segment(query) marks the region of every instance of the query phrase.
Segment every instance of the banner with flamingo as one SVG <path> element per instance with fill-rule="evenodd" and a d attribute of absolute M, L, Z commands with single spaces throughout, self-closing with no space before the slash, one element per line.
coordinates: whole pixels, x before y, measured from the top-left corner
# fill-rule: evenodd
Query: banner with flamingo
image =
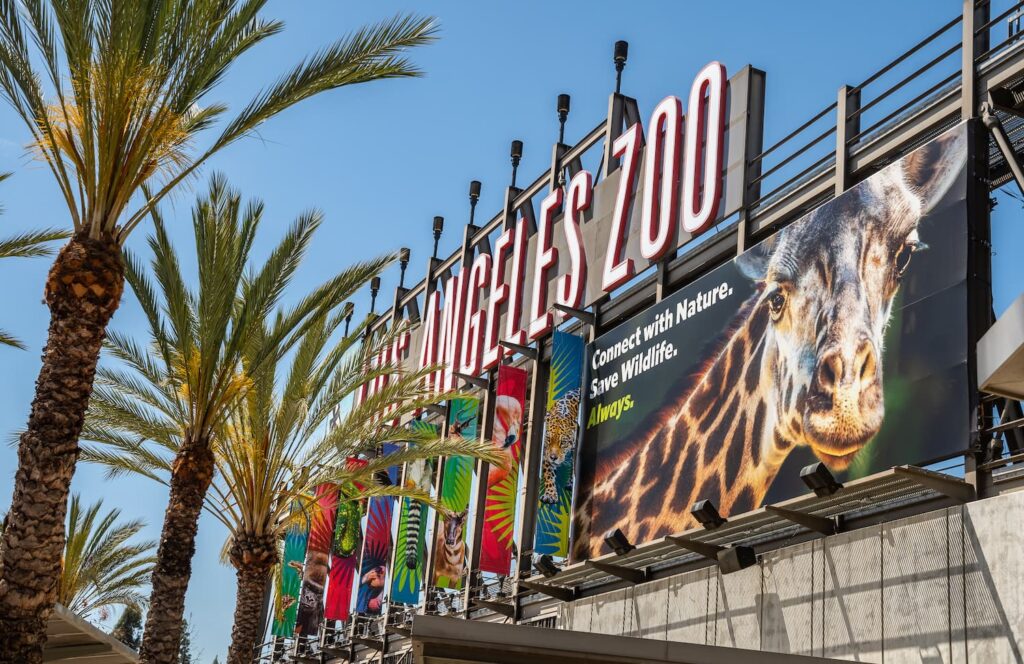
<path fill-rule="evenodd" d="M 521 433 L 523 421 L 523 407 L 526 397 L 527 371 L 502 364 L 498 369 L 493 429 L 490 442 L 506 456 L 507 468 L 491 465 L 488 470 L 479 566 L 481 571 L 505 575 L 510 573 L 515 525 L 517 492 L 521 454 Z"/>

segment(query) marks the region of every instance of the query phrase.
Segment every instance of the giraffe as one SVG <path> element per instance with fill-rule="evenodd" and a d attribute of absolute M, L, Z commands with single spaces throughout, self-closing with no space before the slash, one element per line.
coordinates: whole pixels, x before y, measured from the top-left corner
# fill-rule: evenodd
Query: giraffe
<path fill-rule="evenodd" d="M 806 446 L 833 471 L 846 470 L 858 452 L 880 429 L 884 415 L 882 372 L 883 341 L 894 299 L 914 253 L 927 248 L 918 231 L 919 220 L 939 201 L 964 170 L 966 133 L 962 125 L 892 164 L 736 259 L 741 272 L 756 283 L 754 292 L 740 308 L 720 347 L 709 357 L 681 395 L 644 421 L 637 435 L 621 444 L 595 471 L 591 491 L 584 493 L 577 515 L 574 559 L 587 559 L 598 552 L 596 544 L 603 533 L 618 527 L 635 544 L 697 525 L 688 508 L 697 500 L 710 499 L 723 514 L 735 514 L 759 507 L 787 455 L 797 446 Z"/>

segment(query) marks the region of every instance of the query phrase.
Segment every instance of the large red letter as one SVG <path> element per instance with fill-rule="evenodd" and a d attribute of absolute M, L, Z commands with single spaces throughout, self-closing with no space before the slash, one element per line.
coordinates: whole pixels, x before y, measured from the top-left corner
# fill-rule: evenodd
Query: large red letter
<path fill-rule="evenodd" d="M 499 329 L 501 305 L 507 301 L 509 294 L 509 287 L 505 282 L 505 266 L 507 257 L 512 246 L 512 238 L 513 234 L 511 230 L 505 230 L 496 240 L 492 267 L 491 282 L 487 311 L 487 327 L 482 369 L 488 371 L 496 367 L 504 356 L 504 350 L 499 344 Z"/>
<path fill-rule="evenodd" d="M 570 263 L 568 272 L 559 278 L 556 290 L 558 303 L 573 308 L 579 308 L 583 305 L 587 275 L 587 263 L 581 228 L 584 211 L 591 207 L 593 192 L 592 174 L 584 170 L 576 174 L 569 183 L 567 198 L 567 210 L 563 218 L 563 229 L 566 240 Z"/>
<path fill-rule="evenodd" d="M 505 340 L 521 345 L 525 343 L 525 332 L 522 328 L 522 318 L 523 288 L 525 277 L 526 256 L 528 243 L 528 222 L 524 217 L 520 217 L 515 228 L 512 263 L 512 271 L 510 277 L 508 308 L 506 318 L 506 327 Z"/>
<path fill-rule="evenodd" d="M 435 290 L 426 299 L 424 304 L 425 312 L 423 325 L 424 327 L 420 352 L 419 366 L 421 370 L 438 363 L 439 336 L 441 313 L 440 292 Z M 435 392 L 439 391 L 440 384 L 435 373 L 430 373 L 425 378 L 426 388 Z"/>
<path fill-rule="evenodd" d="M 643 131 L 640 123 L 636 123 L 613 142 L 613 157 L 624 157 L 613 215 L 611 234 L 608 245 L 602 280 L 602 289 L 606 292 L 610 292 L 630 279 L 635 273 L 633 261 L 627 258 L 620 260 L 625 248 L 628 231 L 630 203 L 633 196 L 634 182 L 639 161 L 638 157 L 643 140 Z"/>
<path fill-rule="evenodd" d="M 491 256 L 487 254 L 480 254 L 472 264 L 466 289 L 466 303 L 464 317 L 465 321 L 459 370 L 463 374 L 475 376 L 481 372 L 481 345 L 484 324 L 485 310 L 480 308 L 480 291 L 487 286 L 491 268 Z"/>
<path fill-rule="evenodd" d="M 556 187 L 541 203 L 536 253 L 534 263 L 533 290 L 531 304 L 531 321 L 529 325 L 529 339 L 534 340 L 549 332 L 553 325 L 553 315 L 548 311 L 547 300 L 547 274 L 553 266 L 557 266 L 558 252 L 552 245 L 553 228 L 554 224 L 553 219 L 555 213 L 562 204 L 563 194 L 561 187 Z"/>
<path fill-rule="evenodd" d="M 641 254 L 650 261 L 656 261 L 668 251 L 676 236 L 676 220 L 678 216 L 678 179 L 679 161 L 682 138 L 682 102 L 675 96 L 666 97 L 654 110 L 649 125 L 650 137 L 645 156 L 644 188 L 641 221 Z"/>
<path fill-rule="evenodd" d="M 725 124 L 726 72 L 724 66 L 716 61 L 705 66 L 694 80 L 690 95 L 686 123 L 683 210 L 683 229 L 690 233 L 696 233 L 704 229 L 717 218 L 721 190 L 722 158 Z M 706 140 L 702 158 L 701 144 Z"/>
<path fill-rule="evenodd" d="M 450 278 L 446 284 L 443 314 L 441 349 L 441 361 L 444 365 L 442 386 L 444 390 L 454 390 L 454 378 L 451 373 L 456 370 L 460 354 L 463 318 L 463 307 L 466 279 L 467 274 L 463 271 L 458 275 Z"/>

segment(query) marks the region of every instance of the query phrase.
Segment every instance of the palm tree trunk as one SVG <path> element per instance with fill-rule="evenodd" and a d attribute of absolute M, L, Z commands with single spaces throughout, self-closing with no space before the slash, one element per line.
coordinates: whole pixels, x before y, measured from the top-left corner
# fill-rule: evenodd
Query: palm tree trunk
<path fill-rule="evenodd" d="M 254 659 L 257 642 L 259 638 L 260 615 L 269 578 L 269 570 L 258 571 L 246 568 L 236 570 L 237 584 L 236 606 L 234 614 L 231 643 L 226 660 L 227 664 L 251 664 Z"/>
<path fill-rule="evenodd" d="M 262 624 L 261 620 L 271 571 L 278 558 L 276 544 L 273 537 L 237 534 L 229 553 L 231 561 L 236 568 L 237 592 L 231 643 L 228 653 L 227 664 L 251 664 L 254 658 Z"/>
<path fill-rule="evenodd" d="M 75 236 L 59 253 L 49 273 L 44 295 L 52 317 L 27 427 L 20 439 L 13 497 L 0 550 L 0 662 L 41 663 L 47 620 L 56 600 L 65 538 L 65 519 L 69 490 L 79 452 L 78 442 L 89 401 L 106 326 L 120 302 L 124 284 L 124 269 L 118 244 L 108 239 L 90 239 L 83 234 Z"/>
<path fill-rule="evenodd" d="M 255 655 L 257 641 L 261 635 L 259 631 L 262 624 L 263 605 L 266 600 L 266 590 L 271 571 L 278 561 L 278 547 L 272 536 L 236 533 L 228 553 L 239 581 L 238 591 L 234 600 L 234 623 L 231 629 L 231 646 L 227 653 L 227 664 L 251 664 Z"/>
<path fill-rule="evenodd" d="M 170 664 L 176 662 L 180 645 L 186 591 L 191 574 L 191 562 L 195 552 L 195 541 L 201 509 L 214 472 L 214 457 L 207 440 L 186 435 L 172 467 L 170 494 L 151 582 L 152 588 L 143 639 L 139 653 L 142 664 Z"/>

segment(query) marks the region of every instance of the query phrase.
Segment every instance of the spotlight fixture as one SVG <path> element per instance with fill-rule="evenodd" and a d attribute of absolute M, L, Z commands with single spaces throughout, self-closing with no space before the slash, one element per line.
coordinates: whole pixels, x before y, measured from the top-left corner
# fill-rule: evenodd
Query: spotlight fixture
<path fill-rule="evenodd" d="M 344 334 L 347 337 L 349 334 L 349 330 L 354 311 L 354 304 L 351 302 L 349 302 L 344 305 L 343 311 L 344 313 L 344 319 L 345 323 Z"/>
<path fill-rule="evenodd" d="M 474 225 L 475 215 L 475 209 L 481 193 L 481 182 L 477 180 L 470 181 L 469 191 L 470 207 L 471 205 L 470 214 L 470 225 Z"/>
<path fill-rule="evenodd" d="M 742 545 L 736 545 L 722 549 L 717 555 L 719 567 L 723 574 L 727 574 L 739 571 L 757 564 L 757 560 L 755 552 L 750 546 Z"/>
<path fill-rule="evenodd" d="M 616 528 L 606 532 L 603 537 L 605 544 L 617 555 L 623 555 L 630 552 L 636 548 L 627 538 L 621 530 Z"/>
<path fill-rule="evenodd" d="M 557 100 L 557 112 L 559 120 L 559 144 L 564 143 L 564 131 L 565 125 L 570 109 L 570 95 L 563 93 L 558 95 Z"/>
<path fill-rule="evenodd" d="M 709 500 L 700 500 L 691 507 L 691 513 L 704 528 L 708 530 L 712 530 L 719 527 L 728 521 L 720 515 L 715 505 Z"/>
<path fill-rule="evenodd" d="M 400 288 L 404 287 L 404 281 L 405 275 L 410 259 L 411 252 L 408 247 L 401 248 L 399 253 L 400 273 L 400 282 L 399 286 Z"/>
<path fill-rule="evenodd" d="M 844 487 L 837 481 L 825 465 L 821 461 L 813 464 L 806 466 L 800 471 L 800 477 L 804 484 L 819 497 L 827 497 L 832 495 Z"/>
<path fill-rule="evenodd" d="M 433 258 L 437 258 L 438 244 L 443 231 L 444 223 L 444 217 L 440 216 L 435 216 L 433 219 L 433 233 L 434 241 Z"/>
<path fill-rule="evenodd" d="M 511 186 L 515 188 L 516 184 L 517 171 L 523 152 L 523 141 L 519 140 L 513 140 L 511 143 L 510 154 L 512 166 L 512 179 Z"/>
<path fill-rule="evenodd" d="M 554 562 L 551 555 L 547 554 L 542 555 L 534 561 L 534 566 L 537 571 L 541 573 L 544 577 L 549 578 L 554 577 L 561 570 Z"/>
<path fill-rule="evenodd" d="M 620 40 L 615 42 L 613 59 L 616 71 L 616 94 L 620 94 L 621 84 L 621 76 L 628 57 L 628 49 L 629 45 L 627 41 Z"/>
<path fill-rule="evenodd" d="M 380 277 L 375 276 L 371 280 L 370 284 L 371 296 L 371 313 L 375 312 L 375 303 L 377 295 L 380 289 L 381 282 Z"/>

